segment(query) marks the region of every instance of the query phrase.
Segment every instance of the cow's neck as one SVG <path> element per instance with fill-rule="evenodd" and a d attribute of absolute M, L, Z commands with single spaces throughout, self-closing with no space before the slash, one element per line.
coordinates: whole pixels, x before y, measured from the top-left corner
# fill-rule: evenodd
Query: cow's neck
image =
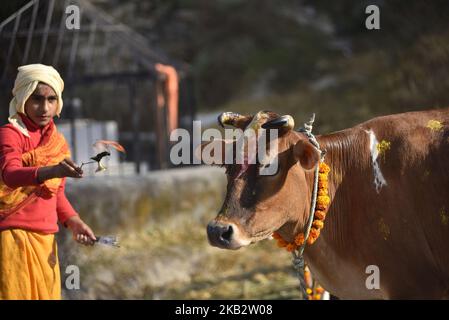
<path fill-rule="evenodd" d="M 320 144 L 321 149 L 326 151 L 325 162 L 331 169 L 329 176 L 329 194 L 331 201 L 320 237 L 310 248 L 322 249 L 320 250 L 308 250 L 306 246 L 306 257 L 313 259 L 320 259 L 316 253 L 325 251 L 329 254 L 337 252 L 341 250 L 347 250 L 350 245 L 348 236 L 353 212 L 351 205 L 355 202 L 355 197 L 359 197 L 358 193 L 359 181 L 365 177 L 366 173 L 366 166 L 369 166 L 369 153 L 366 152 L 369 141 L 366 134 L 361 134 L 360 130 L 354 129 L 349 129 L 328 135 L 316 137 Z M 308 179 L 313 181 L 313 173 Z"/>
<path fill-rule="evenodd" d="M 360 218 L 361 200 L 367 192 L 367 188 L 374 188 L 369 173 L 372 169 L 371 164 L 370 144 L 369 135 L 359 127 L 349 129 L 324 136 L 316 136 L 321 149 L 326 151 L 324 162 L 329 166 L 331 170 L 328 176 L 329 194 L 331 201 L 324 222 L 324 226 L 318 239 L 311 245 L 306 245 L 304 253 L 305 259 L 319 283 L 338 296 L 344 297 L 346 293 L 338 290 L 344 288 L 348 277 L 356 271 L 355 266 L 356 257 L 361 255 L 360 246 L 352 239 L 353 229 L 359 227 L 360 219 L 358 221 L 355 216 Z M 285 230 L 285 234 L 289 234 L 291 238 L 284 239 L 291 242 L 297 234 L 304 231 L 309 216 L 314 177 L 314 170 L 306 171 L 306 191 L 300 195 L 298 206 L 304 205 L 299 210 L 293 226 Z M 298 176 L 299 181 L 303 178 Z"/>

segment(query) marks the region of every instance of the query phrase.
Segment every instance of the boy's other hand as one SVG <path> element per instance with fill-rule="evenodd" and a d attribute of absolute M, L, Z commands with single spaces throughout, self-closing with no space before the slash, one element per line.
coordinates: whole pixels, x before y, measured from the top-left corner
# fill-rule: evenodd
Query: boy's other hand
<path fill-rule="evenodd" d="M 71 229 L 73 235 L 73 239 L 79 243 L 85 245 L 90 245 L 90 246 L 94 244 L 96 240 L 96 238 L 93 232 L 89 226 L 85 223 L 83 222 L 79 216 L 74 216 L 70 218 L 64 223 Z"/>

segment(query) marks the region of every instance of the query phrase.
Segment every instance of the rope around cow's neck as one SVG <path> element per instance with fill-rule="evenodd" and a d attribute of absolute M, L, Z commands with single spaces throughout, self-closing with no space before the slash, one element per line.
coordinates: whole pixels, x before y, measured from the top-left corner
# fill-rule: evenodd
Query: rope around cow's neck
<path fill-rule="evenodd" d="M 304 241 L 298 249 L 292 251 L 293 259 L 293 265 L 297 272 L 300 284 L 300 289 L 303 299 L 307 299 L 306 285 L 304 277 L 304 270 L 305 266 L 303 254 L 307 241 Z M 308 239 L 314 217 L 314 215 L 317 199 L 319 165 L 317 165 L 314 174 L 314 180 L 311 203 L 309 216 L 307 226 L 304 235 L 304 239 Z M 300 129 L 308 138 L 311 143 L 315 146 L 320 153 L 320 162 L 324 161 L 325 152 L 321 150 L 318 142 L 315 137 L 312 133 L 313 123 L 315 119 L 315 114 L 313 114 L 309 122 L 304 124 L 304 129 Z"/>

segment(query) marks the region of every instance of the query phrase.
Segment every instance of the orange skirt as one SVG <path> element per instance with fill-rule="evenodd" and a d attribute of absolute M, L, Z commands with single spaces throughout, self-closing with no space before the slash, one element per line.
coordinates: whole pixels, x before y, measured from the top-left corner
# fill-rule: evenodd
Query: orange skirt
<path fill-rule="evenodd" d="M 0 231 L 0 299 L 17 300 L 33 299 L 52 300 L 61 299 L 61 282 L 56 240 L 54 234 L 44 234 L 18 229 L 9 229 Z"/>

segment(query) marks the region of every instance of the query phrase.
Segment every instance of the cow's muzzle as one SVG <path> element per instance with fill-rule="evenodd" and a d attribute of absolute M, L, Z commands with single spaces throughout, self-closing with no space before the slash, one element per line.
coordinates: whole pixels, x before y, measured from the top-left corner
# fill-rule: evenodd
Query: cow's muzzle
<path fill-rule="evenodd" d="M 237 249 L 250 243 L 249 242 L 240 240 L 238 228 L 235 224 L 223 222 L 218 222 L 214 220 L 209 223 L 207 227 L 207 231 L 209 243 L 214 246 L 225 249 Z"/>

